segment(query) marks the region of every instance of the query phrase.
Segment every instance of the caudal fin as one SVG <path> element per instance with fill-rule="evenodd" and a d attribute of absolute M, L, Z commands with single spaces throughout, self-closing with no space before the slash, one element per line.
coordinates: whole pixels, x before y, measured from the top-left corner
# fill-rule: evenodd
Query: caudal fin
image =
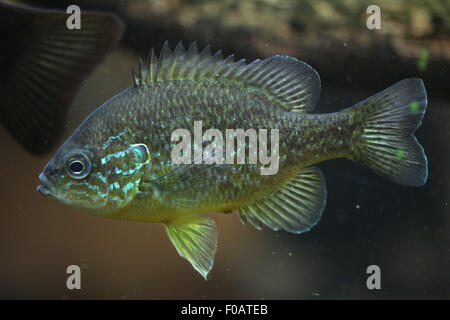
<path fill-rule="evenodd" d="M 408 186 L 421 186 L 425 184 L 428 176 L 427 158 L 422 147 L 413 134 L 421 124 L 427 105 L 427 96 L 422 80 L 417 78 L 403 80 L 352 107 L 350 111 L 354 116 L 356 121 L 360 122 L 362 127 L 356 135 L 356 141 L 354 145 L 352 159 L 360 164 L 397 183 Z"/>

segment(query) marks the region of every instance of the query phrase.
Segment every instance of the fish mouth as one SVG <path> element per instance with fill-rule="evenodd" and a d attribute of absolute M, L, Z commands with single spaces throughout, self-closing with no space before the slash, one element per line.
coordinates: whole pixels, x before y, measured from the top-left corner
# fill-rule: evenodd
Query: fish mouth
<path fill-rule="evenodd" d="M 44 184 L 38 186 L 37 189 L 38 192 L 45 196 L 48 196 L 56 198 L 55 194 L 52 191 L 53 186 L 52 184 L 44 174 L 45 173 L 41 173 L 39 176 L 39 180 Z"/>

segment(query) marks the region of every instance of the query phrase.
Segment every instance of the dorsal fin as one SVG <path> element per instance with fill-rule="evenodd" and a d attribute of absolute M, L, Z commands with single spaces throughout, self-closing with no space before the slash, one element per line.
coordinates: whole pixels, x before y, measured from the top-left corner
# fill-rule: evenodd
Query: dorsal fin
<path fill-rule="evenodd" d="M 263 60 L 258 59 L 247 65 L 244 59 L 234 62 L 233 55 L 223 58 L 220 50 L 212 55 L 209 46 L 199 52 L 195 41 L 186 52 L 180 41 L 173 52 L 170 50 L 167 40 L 164 44 L 159 58 L 157 58 L 152 47 L 146 66 L 140 60 L 138 74 L 133 72 L 134 86 L 144 86 L 158 81 L 173 80 L 189 80 L 208 79 L 243 82 L 250 87 L 256 87 L 262 89 L 270 99 L 281 105 L 284 110 L 306 113 L 312 111 L 318 99 L 320 91 L 320 79 L 316 71 L 307 64 L 294 58 L 287 56 L 276 55 Z"/>

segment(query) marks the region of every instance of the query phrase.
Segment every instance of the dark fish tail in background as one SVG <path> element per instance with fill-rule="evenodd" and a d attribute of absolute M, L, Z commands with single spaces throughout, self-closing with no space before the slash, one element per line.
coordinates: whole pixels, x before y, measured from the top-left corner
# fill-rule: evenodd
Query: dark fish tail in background
<path fill-rule="evenodd" d="M 107 13 L 81 11 L 81 29 L 67 29 L 66 22 L 69 15 L 65 11 L 41 9 L 0 1 L 0 41 L 2 49 L 0 53 L 0 62 L 2 66 L 0 81 L 0 121 L 25 149 L 35 154 L 40 154 L 50 151 L 57 141 L 64 127 L 65 114 L 72 99 L 88 74 L 116 44 L 122 35 L 123 24 L 117 16 Z"/>

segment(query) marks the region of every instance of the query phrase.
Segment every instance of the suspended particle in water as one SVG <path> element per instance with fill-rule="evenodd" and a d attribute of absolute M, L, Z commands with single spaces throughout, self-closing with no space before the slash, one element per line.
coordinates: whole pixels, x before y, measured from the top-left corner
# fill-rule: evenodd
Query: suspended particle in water
<path fill-rule="evenodd" d="M 418 61 L 417 66 L 420 71 L 424 71 L 426 69 L 428 57 L 429 55 L 429 50 L 425 48 L 422 48 L 421 53 L 421 55 Z"/>

